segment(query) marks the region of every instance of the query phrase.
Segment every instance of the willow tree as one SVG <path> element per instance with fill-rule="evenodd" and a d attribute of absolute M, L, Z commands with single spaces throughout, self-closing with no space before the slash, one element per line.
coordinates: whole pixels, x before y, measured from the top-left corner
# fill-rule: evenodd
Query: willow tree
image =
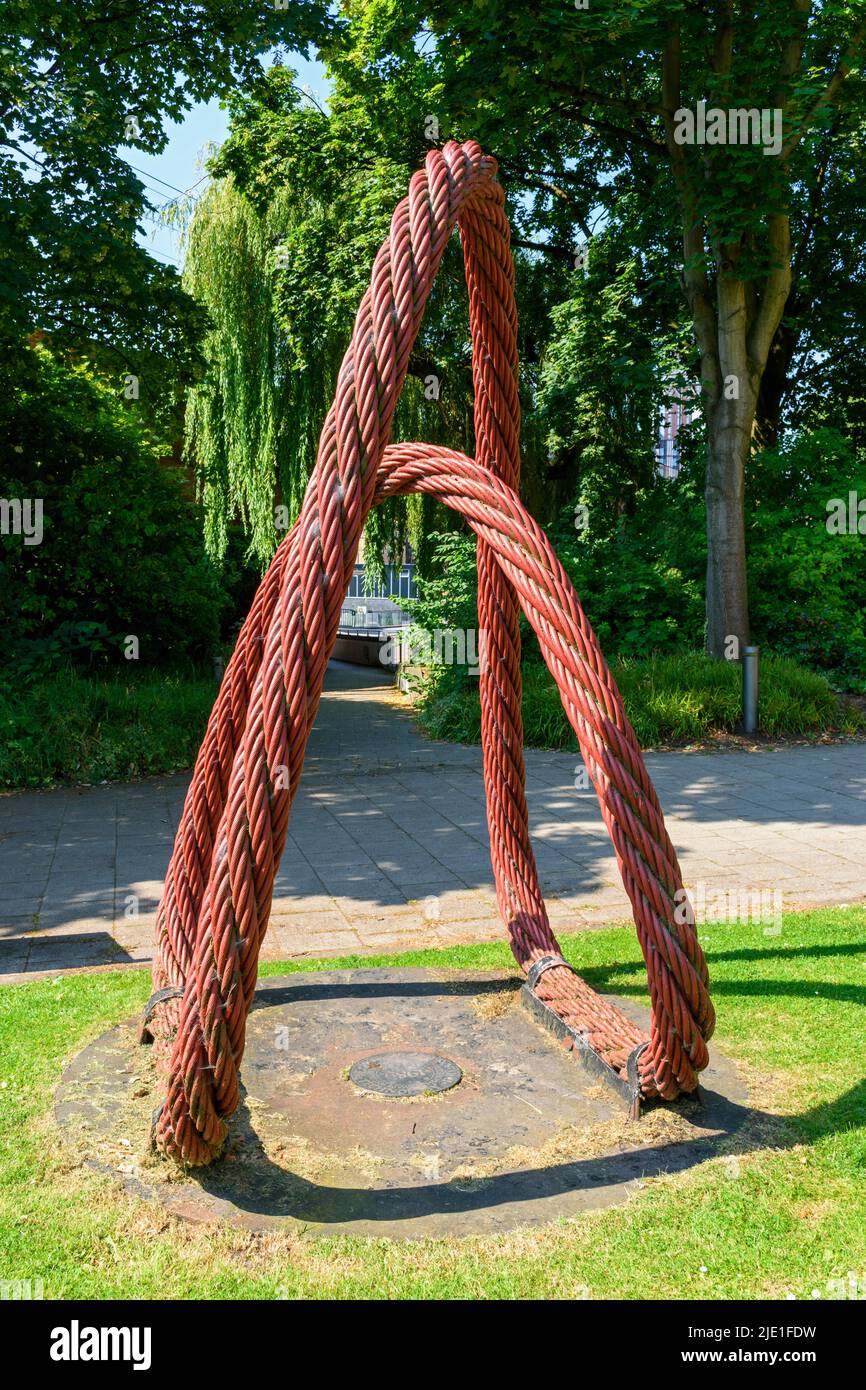
<path fill-rule="evenodd" d="M 285 406 L 286 352 L 273 311 L 273 256 L 268 218 L 262 218 L 236 190 L 231 179 L 215 179 L 199 202 L 189 227 L 187 256 L 183 279 L 186 290 L 207 309 L 211 325 L 202 344 L 207 374 L 188 394 L 185 419 L 185 454 L 194 466 L 205 510 L 206 539 L 209 551 L 218 559 L 225 555 L 229 522 L 238 518 L 248 533 L 251 554 L 262 563 L 273 553 L 275 532 L 274 506 L 280 475 L 280 453 L 289 421 Z"/>
<path fill-rule="evenodd" d="M 336 383 L 337 372 L 351 326 L 349 302 L 330 317 L 324 310 L 316 282 L 323 262 L 305 243 L 311 222 L 321 228 L 327 213 L 319 200 L 306 198 L 300 210 L 296 191 L 288 187 L 279 188 L 272 199 L 256 203 L 239 191 L 231 175 L 213 180 L 190 221 L 184 286 L 207 311 L 211 322 L 202 347 L 207 369 L 202 379 L 188 394 L 185 419 L 185 458 L 194 468 L 205 515 L 205 536 L 209 553 L 218 561 L 225 555 L 230 524 L 240 524 L 247 539 L 249 559 L 264 568 L 284 531 L 297 517 L 315 460 L 318 439 Z M 372 577 L 376 577 L 385 547 L 399 551 L 411 526 L 411 499 L 396 499 L 373 514 L 366 539 Z M 402 422 L 416 435 L 422 427 L 418 415 L 420 393 L 410 385 L 401 409 Z M 300 285 L 318 307 L 311 316 L 298 300 Z M 417 502 L 413 509 L 417 521 L 421 515 Z"/>
<path fill-rule="evenodd" d="M 290 521 L 299 507 L 358 305 L 368 285 L 370 268 L 410 177 L 430 147 L 416 118 L 431 102 L 424 73 L 358 93 L 351 82 L 353 64 L 335 52 L 329 70 L 334 83 L 327 112 L 297 88 L 292 70 L 276 64 L 263 80 L 232 96 L 230 135 L 211 165 L 214 182 L 192 218 L 185 284 L 209 310 L 214 324 L 205 344 L 208 373 L 189 399 L 186 448 L 198 469 L 207 510 L 209 543 L 216 554 L 224 549 L 229 519 L 237 516 L 250 532 L 252 553 L 261 562 L 269 557 L 278 538 L 273 525 L 274 501 L 285 503 Z M 473 452 L 472 379 L 465 273 L 457 238 L 448 245 L 408 367 L 408 377 L 395 414 L 395 439 L 419 438 Z M 430 532 L 459 524 L 432 498 L 396 498 L 371 513 L 365 533 L 365 556 L 374 578 L 383 552 L 399 553 L 409 538 L 423 571 Z M 523 312 L 521 327 L 525 396 L 532 398 L 546 316 L 557 295 L 549 272 L 522 259 L 517 266 Z M 544 521 L 546 498 L 540 488 L 529 503 Z M 530 446 L 525 476 L 531 481 L 533 452 Z"/>

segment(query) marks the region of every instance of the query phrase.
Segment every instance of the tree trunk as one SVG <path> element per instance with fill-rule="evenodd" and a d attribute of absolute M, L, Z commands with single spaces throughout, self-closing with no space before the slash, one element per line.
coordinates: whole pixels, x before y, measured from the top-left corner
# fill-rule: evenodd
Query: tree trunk
<path fill-rule="evenodd" d="M 708 414 L 708 452 L 705 491 L 707 518 L 706 647 L 709 655 L 716 658 L 738 658 L 749 641 L 749 627 L 744 515 L 744 492 L 745 470 L 749 455 L 755 401 L 750 395 L 746 400 L 720 400 Z"/>
<path fill-rule="evenodd" d="M 714 306 L 706 261 L 707 222 L 695 180 L 695 167 L 688 164 L 674 129 L 674 116 L 681 106 L 681 42 L 679 18 L 671 20 L 662 59 L 662 96 L 667 146 L 682 213 L 683 253 L 682 284 L 692 315 L 701 364 L 702 385 L 707 419 L 708 451 L 705 489 L 708 551 L 706 592 L 707 652 L 715 658 L 738 657 L 749 640 L 748 600 L 743 506 L 745 471 L 750 453 L 760 386 L 792 286 L 790 219 L 786 196 L 782 206 L 770 180 L 766 189 L 768 209 L 761 237 L 768 266 L 759 286 L 751 276 L 739 277 L 738 266 L 746 242 L 742 233 L 710 238 L 715 263 L 716 301 Z M 794 22 L 781 53 L 777 106 L 785 110 L 789 87 L 799 72 L 811 6 L 810 0 L 794 0 Z M 715 69 L 720 76 L 730 75 L 733 50 L 733 5 L 729 2 L 719 8 L 722 22 L 716 34 Z M 848 71 L 866 31 L 865 19 L 818 105 L 831 101 Z M 775 399 L 767 386 L 765 430 L 777 434 L 782 391 L 779 383 Z M 786 143 L 782 168 L 787 180 L 789 156 L 800 137 L 799 133 Z"/>
<path fill-rule="evenodd" d="M 716 335 L 704 375 L 712 389 L 706 400 L 707 430 L 707 461 L 705 491 L 707 517 L 706 648 L 710 657 L 736 659 L 749 640 L 749 625 L 744 518 L 744 485 L 763 363 L 754 363 L 748 351 L 747 286 L 732 273 L 723 248 L 717 248 Z"/>

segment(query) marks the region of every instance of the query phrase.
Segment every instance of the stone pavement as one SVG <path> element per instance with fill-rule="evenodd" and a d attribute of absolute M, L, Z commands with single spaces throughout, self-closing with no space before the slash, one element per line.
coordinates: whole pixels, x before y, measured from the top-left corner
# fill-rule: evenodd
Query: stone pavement
<path fill-rule="evenodd" d="M 385 672 L 332 663 L 289 829 L 264 954 L 271 958 L 358 954 L 502 938 L 489 864 L 480 750 L 424 740 Z M 866 902 L 866 744 L 849 744 L 748 752 L 662 752 L 647 757 L 688 887 L 708 920 L 741 915 L 746 893 L 754 921 L 782 907 Z M 187 781 L 184 774 L 136 783 L 0 795 L 0 978 L 6 982 L 45 972 L 149 960 L 155 912 Z M 555 931 L 565 932 L 630 919 L 630 910 L 593 791 L 575 788 L 575 754 L 527 752 L 527 794 L 539 870 Z"/>

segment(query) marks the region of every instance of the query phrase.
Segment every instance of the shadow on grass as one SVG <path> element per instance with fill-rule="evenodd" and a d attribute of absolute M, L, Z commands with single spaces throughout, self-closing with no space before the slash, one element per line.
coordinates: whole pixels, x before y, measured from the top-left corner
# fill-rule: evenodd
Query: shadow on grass
<path fill-rule="evenodd" d="M 426 1222 L 444 1218 L 483 1211 L 502 1213 L 490 1219 L 491 1230 L 512 1214 L 543 1199 L 550 1207 L 548 1219 L 624 1200 L 636 1182 L 662 1174 L 678 1174 L 714 1157 L 741 1155 L 768 1146 L 783 1150 L 802 1140 L 848 1128 L 858 1111 L 866 1115 L 866 1083 L 864 1079 L 837 1099 L 786 1119 L 701 1086 L 702 1102 L 685 1097 L 671 1108 L 696 1131 L 694 1137 L 465 1181 L 387 1187 L 381 1190 L 317 1183 L 283 1169 L 269 1158 L 256 1133 L 245 1095 L 232 1123 L 233 1147 L 251 1178 L 240 1197 L 236 1177 L 223 1162 L 196 1173 L 195 1182 L 206 1195 L 262 1217 L 285 1217 L 312 1225 L 344 1230 L 381 1223 Z M 731 992 L 797 993 L 796 984 L 768 982 L 727 982 Z M 317 986 L 313 981 L 294 995 L 312 1001 L 335 989 L 338 995 L 357 993 L 357 984 Z M 584 972 L 594 986 L 635 967 L 623 964 Z M 825 986 L 827 997 L 866 1002 L 866 990 Z M 410 995 L 435 993 L 443 988 L 440 981 L 399 986 Z M 393 993 L 394 983 L 363 985 L 372 995 Z M 450 987 L 462 993 L 476 993 L 480 982 L 460 981 Z M 289 991 L 269 990 L 267 1004 L 282 1002 Z M 568 1204 L 559 1211 L 557 1199 L 568 1195 Z M 484 990 L 498 987 L 491 981 L 481 985 Z M 641 995 L 642 989 L 621 991 Z"/>
<path fill-rule="evenodd" d="M 609 1152 L 474 1178 L 394 1184 L 377 1188 L 315 1180 L 290 1171 L 271 1159 L 256 1129 L 256 1101 L 250 1106 L 245 1088 L 231 1124 L 231 1139 L 225 1158 L 160 1191 L 169 1209 L 194 1220 L 228 1219 L 261 1230 L 282 1219 L 339 1233 L 432 1235 L 503 1231 L 526 1221 L 544 1222 L 624 1201 L 641 1181 L 662 1174 L 679 1174 L 718 1156 L 734 1157 L 769 1147 L 779 1150 L 846 1130 L 866 1118 L 866 1079 L 859 1080 L 838 1098 L 785 1118 L 747 1103 L 733 1067 L 728 1077 L 720 1069 L 719 1082 L 729 1093 L 701 1086 L 702 1100 L 687 1096 L 670 1107 L 694 1135 L 642 1146 L 637 1128 L 633 1148 L 615 1140 Z M 488 995 L 515 988 L 511 980 L 321 981 L 312 978 L 299 985 L 269 984 L 253 1005 L 257 1012 L 289 1001 L 310 1003 L 363 996 L 366 1002 L 397 993 L 408 1001 L 445 994 Z M 780 996 L 800 993 L 798 981 L 716 981 L 717 993 Z M 597 989 L 638 968 L 636 960 L 584 970 L 584 978 Z M 818 989 L 832 1000 L 866 1003 L 866 990 L 859 987 L 807 984 L 810 995 Z M 142 1196 L 152 1198 L 156 1190 L 133 1176 L 125 1185 Z M 644 988 L 616 983 L 616 993 L 641 997 Z M 728 960 L 753 958 L 753 951 L 726 952 Z M 778 956 L 803 954 L 801 947 L 778 949 Z M 463 1232 L 453 1221 L 474 1214 Z"/>
<path fill-rule="evenodd" d="M 787 1119 L 731 1101 L 715 1092 L 703 1092 L 721 1133 L 605 1156 L 586 1158 L 477 1179 L 378 1189 L 323 1185 L 286 1171 L 268 1157 L 253 1127 L 245 1096 L 232 1122 L 236 1141 L 243 1151 L 243 1164 L 254 1177 L 240 1199 L 236 1182 L 226 1182 L 226 1164 L 219 1163 L 196 1173 L 195 1181 L 202 1191 L 247 1213 L 348 1230 L 355 1224 L 393 1223 L 451 1216 L 505 1207 L 513 1209 L 542 1200 L 551 1203 L 547 1220 L 623 1201 L 639 1182 L 663 1174 L 680 1174 L 716 1156 L 735 1158 L 771 1145 L 776 1149 L 787 1149 L 807 1138 L 814 1139 L 849 1128 L 854 1114 L 866 1115 L 866 1083 L 864 1079 L 839 1098 Z M 680 1116 L 698 1129 L 705 1121 L 702 1106 L 691 1099 L 676 1103 Z M 585 1202 L 570 1201 L 567 1211 L 556 1209 L 556 1197 L 584 1193 Z"/>
<path fill-rule="evenodd" d="M 771 979 L 763 976 L 752 980 L 720 978 L 712 973 L 713 966 L 723 961 L 766 962 L 774 958 L 783 959 L 842 956 L 863 956 L 866 947 L 863 942 L 852 942 L 837 946 L 815 946 L 775 947 L 770 954 L 766 949 L 743 948 L 713 953 L 709 960 L 711 972 L 711 991 L 714 998 L 725 996 L 755 997 L 766 995 L 778 997 L 817 996 L 833 1002 L 842 1002 L 866 1005 L 866 986 L 842 984 L 814 979 Z M 637 985 L 619 977 L 629 977 L 644 969 L 643 961 L 636 958 L 607 965 L 586 966 L 580 969 L 581 977 L 596 991 L 613 991 L 627 997 L 643 998 L 646 994 L 645 985 Z"/>

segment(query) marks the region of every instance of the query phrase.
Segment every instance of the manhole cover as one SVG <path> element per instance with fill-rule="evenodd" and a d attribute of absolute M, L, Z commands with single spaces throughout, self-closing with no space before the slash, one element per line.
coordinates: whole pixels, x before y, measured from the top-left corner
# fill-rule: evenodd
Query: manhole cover
<path fill-rule="evenodd" d="M 451 1089 L 462 1080 L 462 1071 L 453 1061 L 439 1055 L 407 1051 L 393 1051 L 372 1055 L 358 1061 L 349 1070 L 349 1079 L 360 1089 L 391 1097 L 412 1097 L 424 1094 L 437 1094 Z"/>

